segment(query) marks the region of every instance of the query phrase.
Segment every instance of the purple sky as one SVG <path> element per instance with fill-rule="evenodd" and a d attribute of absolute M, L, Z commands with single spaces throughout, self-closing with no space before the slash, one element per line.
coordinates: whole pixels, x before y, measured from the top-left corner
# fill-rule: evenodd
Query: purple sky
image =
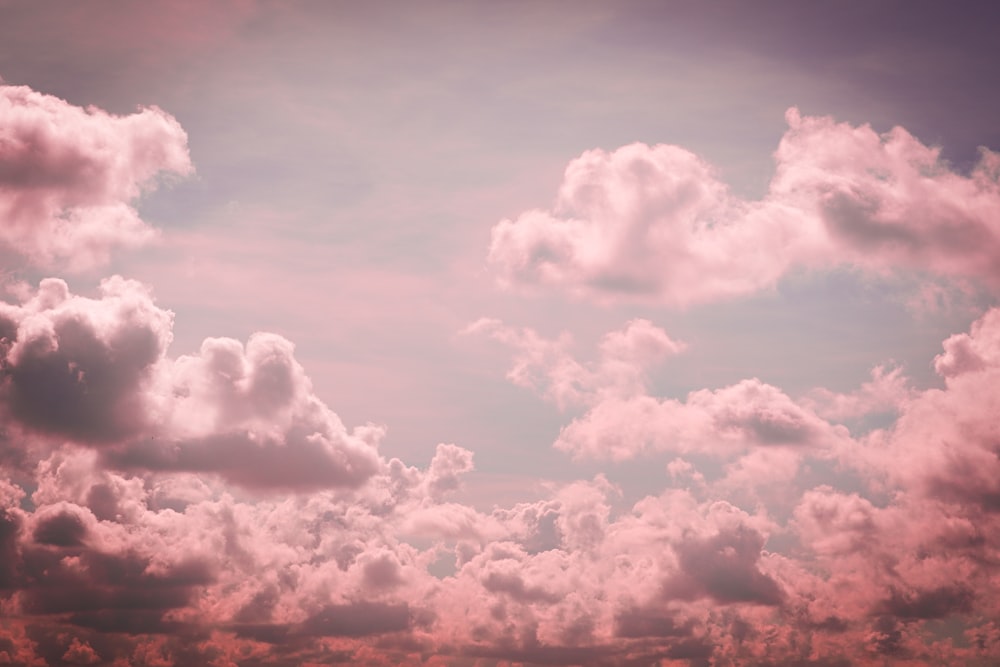
<path fill-rule="evenodd" d="M 1000 404 L 1000 155 L 997 19 L 993 3 L 616 2 L 374 3 L 322 2 L 0 2 L 0 549 L 0 664 L 31 665 L 572 665 L 988 665 L 1000 660 Z"/>

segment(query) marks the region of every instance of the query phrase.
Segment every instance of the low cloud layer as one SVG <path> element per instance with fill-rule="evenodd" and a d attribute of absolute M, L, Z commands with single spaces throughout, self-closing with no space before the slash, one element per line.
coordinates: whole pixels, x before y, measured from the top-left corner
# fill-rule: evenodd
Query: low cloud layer
<path fill-rule="evenodd" d="M 802 117 L 795 108 L 786 114 L 789 127 L 775 152 L 776 170 L 766 197 L 752 202 L 732 195 L 707 162 L 678 146 L 633 144 L 612 151 L 590 150 L 568 164 L 553 207 L 528 211 L 494 225 L 488 259 L 504 285 L 553 289 L 602 302 L 624 298 L 682 307 L 751 293 L 771 287 L 792 268 L 826 268 L 846 264 L 879 274 L 901 271 L 928 272 L 951 279 L 978 281 L 995 291 L 1000 285 L 1000 232 L 995 219 L 1000 203 L 1000 156 L 983 148 L 979 162 L 968 175 L 956 173 L 940 157 L 938 149 L 927 147 L 900 126 L 881 136 L 868 126 L 853 127 L 826 117 Z"/>

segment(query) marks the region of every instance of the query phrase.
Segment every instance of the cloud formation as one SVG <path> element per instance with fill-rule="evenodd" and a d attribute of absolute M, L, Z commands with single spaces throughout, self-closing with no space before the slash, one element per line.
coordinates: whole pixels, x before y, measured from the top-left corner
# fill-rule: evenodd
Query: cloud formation
<path fill-rule="evenodd" d="M 826 117 L 802 117 L 795 108 L 786 113 L 789 126 L 775 153 L 776 169 L 767 194 L 762 200 L 748 201 L 732 195 L 705 160 L 678 146 L 633 144 L 611 151 L 589 150 L 569 163 L 551 210 L 530 210 L 493 227 L 488 258 L 503 285 L 554 288 L 575 296 L 606 302 L 613 298 L 631 298 L 679 307 L 742 295 L 770 288 L 793 267 L 822 268 L 845 264 L 882 274 L 900 270 L 927 271 L 951 279 L 979 280 L 993 289 L 1000 287 L 1000 233 L 995 212 L 1000 205 L 1000 156 L 984 148 L 970 175 L 957 174 L 940 157 L 940 150 L 927 147 L 900 126 L 881 136 L 868 126 L 853 127 Z"/>
<path fill-rule="evenodd" d="M 193 170 L 187 147 L 187 135 L 175 119 L 156 107 L 143 108 L 130 116 L 115 116 L 94 107 L 83 109 L 23 86 L 0 86 L 0 244 L 44 268 L 85 269 L 104 263 L 113 249 L 138 246 L 154 237 L 155 231 L 140 219 L 133 203 L 142 193 L 155 189 L 158 174 L 187 175 Z"/>
<path fill-rule="evenodd" d="M 316 397 L 289 341 L 274 334 L 254 334 L 245 345 L 233 339 L 207 339 L 198 354 L 171 359 L 165 354 L 172 337 L 172 313 L 157 307 L 147 287 L 115 276 L 102 282 L 98 299 L 73 295 L 64 280 L 47 278 L 21 305 L 0 304 L 0 324 L 3 328 L 0 380 L 0 406 L 7 418 L 8 428 L 23 432 L 30 443 L 33 437 L 101 449 L 105 462 L 119 468 L 214 473 L 242 486 L 291 489 L 359 485 L 379 468 L 376 446 L 384 429 L 366 425 L 349 432 L 335 414 Z"/>
<path fill-rule="evenodd" d="M 536 390 L 561 408 L 584 406 L 586 411 L 562 429 L 554 446 L 579 458 L 622 460 L 653 452 L 700 453 L 725 457 L 757 446 L 828 447 L 849 437 L 845 428 L 828 423 L 802 402 L 796 402 L 779 389 L 753 378 L 716 390 L 702 389 L 690 393 L 684 401 L 650 396 L 647 376 L 649 367 L 669 355 L 681 352 L 685 347 L 646 320 L 632 320 L 622 330 L 607 334 L 600 343 L 598 360 L 588 365 L 575 360 L 569 353 L 570 338 L 567 333 L 554 341 L 544 339 L 531 329 L 515 330 L 495 320 L 479 320 L 465 329 L 466 333 L 483 332 L 515 349 L 514 365 L 507 377 L 516 384 Z"/>
<path fill-rule="evenodd" d="M 798 398 L 755 378 L 674 398 L 654 395 L 650 370 L 687 347 L 647 319 L 635 318 L 602 337 L 590 359 L 576 356 L 569 332 L 553 340 L 486 318 L 466 328 L 512 348 L 511 382 L 537 392 L 570 417 L 553 444 L 573 457 L 610 462 L 604 475 L 546 484 L 540 496 L 488 509 L 461 500 L 476 457 L 460 444 L 439 443 L 425 467 L 379 453 L 384 427 L 369 424 L 349 429 L 318 396 L 290 341 L 275 334 L 206 339 L 195 354 L 170 356 L 174 314 L 157 304 L 148 286 L 113 275 L 86 297 L 54 277 L 0 305 L 0 664 L 141 667 L 264 665 L 717 665 L 988 664 L 1000 657 L 1000 483 L 1000 398 L 1000 309 L 990 309 L 965 332 L 949 336 L 934 361 L 941 386 L 916 388 L 900 368 L 875 367 L 870 380 L 848 394 L 818 388 Z M 764 288 L 797 262 L 852 262 L 876 270 L 923 264 L 944 275 L 992 280 L 992 153 L 967 178 L 945 171 L 936 154 L 900 130 L 886 135 L 791 114 L 770 199 L 755 203 L 733 201 L 702 161 L 679 148 L 634 146 L 609 154 L 592 151 L 571 166 L 556 213 L 532 213 L 495 229 L 494 260 L 537 281 L 597 295 L 623 289 L 676 305 Z M 55 261 L 71 239 L 98 239 L 82 249 L 86 263 L 139 238 L 138 218 L 125 234 L 92 208 L 125 206 L 158 171 L 189 169 L 182 133 L 165 113 L 148 110 L 122 120 L 27 91 L 7 88 L 5 100 L 19 109 L 3 132 L 5 241 L 36 261 Z M 636 498 L 612 482 L 616 462 L 638 457 L 663 471 L 661 489 Z M 747 253 L 753 246 L 790 249 L 786 261 L 760 261 Z M 888 412 L 891 424 L 862 431 L 851 421 Z"/>
<path fill-rule="evenodd" d="M 281 666 L 346 660 L 360 664 L 424 664 L 428 655 L 447 663 L 487 659 L 540 664 L 713 664 L 766 664 L 971 663 L 998 655 L 994 564 L 1000 551 L 993 472 L 996 406 L 969 398 L 995 383 L 995 362 L 948 377 L 944 388 L 914 391 L 899 404 L 900 417 L 894 426 L 812 451 L 759 427 L 760 415 L 803 414 L 788 397 L 753 381 L 690 398 L 677 410 L 701 409 L 717 432 L 737 431 L 742 443 L 724 476 L 701 475 L 701 482 L 652 494 L 621 507 L 618 488 L 603 477 L 555 485 L 544 498 L 484 512 L 451 500 L 473 467 L 471 451 L 443 444 L 424 470 L 381 458 L 363 483 L 289 494 L 234 497 L 230 482 L 261 490 L 235 467 L 215 476 L 168 466 L 122 469 L 107 453 L 124 451 L 106 443 L 60 444 L 42 455 L 30 475 L 31 493 L 8 481 L 0 485 L 4 506 L 0 521 L 0 590 L 7 620 L 0 630 L 0 647 L 15 665 L 72 660 L 138 665 L 193 665 L 226 659 Z M 262 336 L 245 345 L 211 339 L 198 355 L 174 360 L 165 378 L 191 392 L 171 412 L 197 433 L 252 423 L 256 415 L 286 413 L 294 423 L 301 370 L 291 361 L 287 342 Z M 769 450 L 795 453 L 788 478 L 772 482 L 782 500 L 744 503 L 738 475 L 758 464 L 753 457 Z M 834 457 L 864 480 L 862 492 L 810 482 L 806 467 Z M 940 363 L 961 340 L 973 349 L 985 350 L 999 320 L 992 310 L 965 334 L 947 339 Z M 624 340 L 659 340 L 651 349 L 662 355 L 664 339 L 648 323 L 634 324 L 603 339 L 606 354 Z M 675 458 L 669 474 L 694 481 L 695 466 Z M 939 622 L 954 620 L 964 629 L 957 633 L 940 629 Z M 294 460 L 298 444 L 288 441 L 284 455 Z M 278 460 L 265 463 L 282 479 Z"/>
<path fill-rule="evenodd" d="M 72 295 L 63 279 L 44 279 L 36 292 L 20 305 L 0 304 L 0 319 L 3 329 L 2 403 L 9 419 L 37 432 L 91 444 L 110 443 L 145 432 L 149 427 L 149 386 L 155 369 L 171 340 L 172 313 L 156 308 L 144 286 L 117 277 L 103 281 L 98 300 Z"/>
<path fill-rule="evenodd" d="M 661 570 L 657 592 L 670 602 L 668 613 L 647 595 L 614 615 L 618 637 L 658 636 L 664 653 L 693 647 L 685 641 L 700 635 L 701 657 L 746 664 L 866 664 L 887 659 L 907 665 L 939 661 L 970 665 L 998 650 L 990 617 L 996 606 L 992 582 L 999 545 L 993 537 L 998 516 L 996 399 L 989 387 L 997 385 L 999 314 L 994 307 L 971 325 L 969 332 L 948 337 L 933 364 L 946 382 L 943 388 L 913 389 L 900 369 L 874 368 L 871 381 L 847 395 L 816 389 L 797 401 L 752 379 L 717 391 L 694 391 L 684 403 L 639 395 L 631 399 L 595 397 L 583 416 L 564 428 L 555 446 L 571 450 L 584 434 L 594 434 L 587 455 L 620 459 L 650 452 L 646 443 L 657 437 L 667 451 L 699 456 L 709 453 L 728 459 L 724 472 L 706 475 L 685 459 L 673 459 L 667 472 L 689 490 L 641 500 L 630 512 L 651 519 L 639 532 L 645 538 L 668 534 L 674 521 L 687 537 L 671 544 L 673 569 Z M 719 524 L 698 535 L 698 520 L 683 511 L 697 506 L 717 510 L 748 498 L 758 509 L 756 516 L 728 506 L 725 517 L 741 517 L 736 524 Z M 897 416 L 891 426 L 855 435 L 823 418 L 846 419 L 888 410 Z M 707 602 L 718 613 L 728 609 L 728 626 L 713 630 L 681 612 L 679 602 Z M 846 477 L 847 489 L 810 481 L 810 467 L 834 463 L 858 478 Z M 509 330 L 498 338 L 512 343 L 520 360 L 527 340 L 533 349 L 553 345 L 534 336 Z M 758 610 L 773 606 L 787 629 L 775 635 Z M 601 529 L 606 541 L 632 521 L 624 513 Z M 935 624 L 945 620 L 962 623 L 961 634 L 935 634 Z M 561 359 L 539 367 L 556 376 L 568 363 Z M 668 500 L 671 510 L 655 521 L 649 512 Z M 637 543 L 629 542 L 614 553 L 642 554 Z M 729 435 L 740 447 L 720 447 Z M 647 409 L 627 412 L 624 405 L 642 405 Z M 693 422 L 703 429 L 683 437 Z M 596 428 L 606 413 L 606 429 Z M 630 590 L 621 580 L 615 590 Z M 860 482 L 864 491 L 850 490 Z"/>
<path fill-rule="evenodd" d="M 627 322 L 623 329 L 606 334 L 600 343 L 598 359 L 589 364 L 579 362 L 569 353 L 574 340 L 569 333 L 564 333 L 556 340 L 545 340 L 530 328 L 518 330 L 505 325 L 499 320 L 483 318 L 462 329 L 464 334 L 484 334 L 511 347 L 515 352 L 514 366 L 506 376 L 515 384 L 538 391 L 562 408 L 575 405 L 589 405 L 604 398 L 632 396 L 644 390 L 648 368 L 669 356 L 683 352 L 687 344 L 672 339 L 666 332 L 644 319 L 635 319 Z"/>

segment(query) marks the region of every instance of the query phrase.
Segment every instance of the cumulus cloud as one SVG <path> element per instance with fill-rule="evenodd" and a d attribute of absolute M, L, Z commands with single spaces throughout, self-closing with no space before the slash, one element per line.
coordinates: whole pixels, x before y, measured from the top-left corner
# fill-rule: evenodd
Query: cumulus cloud
<path fill-rule="evenodd" d="M 140 219 L 133 203 L 141 194 L 156 187 L 158 173 L 185 175 L 192 171 L 185 132 L 174 118 L 156 107 L 143 108 L 130 116 L 114 116 L 94 107 L 79 108 L 55 97 L 39 93 L 27 87 L 0 85 L 0 222 L 0 243 L 44 267 L 84 269 L 103 263 L 114 248 L 136 246 L 154 237 L 154 230 Z"/>
<path fill-rule="evenodd" d="M 898 266 L 927 270 L 944 275 L 977 278 L 998 285 L 997 259 L 1000 255 L 1000 235 L 994 214 L 1000 201 L 1000 155 L 982 148 L 979 162 L 967 177 L 952 171 L 940 157 L 940 149 L 927 147 L 900 126 L 881 136 L 866 125 L 855 127 L 827 118 L 802 117 L 794 108 L 786 114 L 790 127 L 776 151 L 777 168 L 769 195 L 778 201 L 787 201 L 818 218 L 830 236 L 836 261 L 848 261 L 876 270 L 890 270 Z"/>
<path fill-rule="evenodd" d="M 91 444 L 105 444 L 143 433 L 149 426 L 153 408 L 148 391 L 155 369 L 171 340 L 172 314 L 155 306 L 146 287 L 117 277 L 102 281 L 99 298 L 93 299 L 72 295 L 65 281 L 46 278 L 28 300 L 16 306 L 0 302 L 0 326 L 3 330 L 1 403 L 10 420 L 39 433 Z"/>
<path fill-rule="evenodd" d="M 245 486 L 297 489 L 360 485 L 377 470 L 379 463 L 376 447 L 385 429 L 375 426 L 361 426 L 349 432 L 336 414 L 314 395 L 310 381 L 293 355 L 294 346 L 284 338 L 271 334 L 253 334 L 245 346 L 234 339 L 208 339 L 203 343 L 199 355 L 183 356 L 166 365 L 158 389 L 165 394 L 159 397 L 168 410 L 161 428 L 151 437 L 132 440 L 105 454 L 107 461 L 119 467 L 196 472 L 214 472 Z"/>
<path fill-rule="evenodd" d="M 944 352 L 935 358 L 934 363 L 935 370 L 943 377 L 950 378 L 968 372 L 982 371 L 989 367 L 1000 366 L 1000 309 L 992 308 L 972 325 L 970 333 L 962 333 L 951 336 L 943 344 Z"/>
<path fill-rule="evenodd" d="M 798 404 L 777 388 L 753 378 L 718 390 L 700 390 L 690 393 L 684 402 L 643 395 L 624 400 L 604 400 L 584 415 L 562 429 L 555 443 L 555 447 L 581 457 L 618 460 L 631 458 L 643 453 L 659 451 L 682 453 L 693 451 L 724 454 L 756 446 L 828 446 L 849 436 L 845 429 L 830 424 Z"/>
<path fill-rule="evenodd" d="M 473 469 L 473 457 L 472 452 L 453 444 L 438 444 L 424 483 L 426 485 L 427 493 L 432 499 L 440 499 L 449 493 L 458 489 L 461 482 L 461 476 Z"/>
<path fill-rule="evenodd" d="M 912 394 L 908 379 L 904 374 L 901 367 L 888 368 L 880 365 L 872 369 L 870 381 L 863 383 L 858 390 L 847 393 L 834 392 L 824 388 L 816 388 L 803 398 L 803 403 L 823 418 L 837 421 L 854 419 L 869 414 L 883 412 L 895 412 Z"/>
<path fill-rule="evenodd" d="M 80 642 L 78 638 L 73 638 L 69 648 L 63 656 L 62 660 L 71 664 L 86 665 L 91 665 L 101 662 L 101 658 L 89 644 Z"/>
<path fill-rule="evenodd" d="M 899 419 L 891 428 L 872 434 L 865 457 L 873 466 L 913 490 L 934 498 L 946 498 L 960 505 L 964 512 L 975 511 L 1000 512 L 1000 429 L 996 417 L 1000 412 L 1000 398 L 994 388 L 1000 380 L 1000 355 L 997 350 L 1000 339 L 1000 310 L 993 308 L 974 323 L 969 333 L 950 336 L 943 344 L 944 352 L 935 359 L 935 368 L 945 377 L 945 388 L 922 391 L 905 405 Z"/>
<path fill-rule="evenodd" d="M 762 215 L 762 210 L 735 201 L 707 163 L 688 151 L 675 146 L 634 144 L 609 152 L 591 149 L 569 164 L 552 211 L 533 210 L 494 226 L 488 260 L 496 267 L 503 282 L 559 287 L 582 296 L 636 294 L 679 305 L 752 291 L 776 281 L 786 266 L 778 250 L 797 238 L 791 233 L 793 217 Z M 744 217 L 753 220 L 755 224 L 739 224 Z"/>
<path fill-rule="evenodd" d="M 104 462 L 119 468 L 214 473 L 243 486 L 295 489 L 361 485 L 381 464 L 376 448 L 384 429 L 370 425 L 348 430 L 334 413 L 316 397 L 289 341 L 273 334 L 255 334 L 245 345 L 232 339 L 207 339 L 198 354 L 169 359 L 165 351 L 171 340 L 172 313 L 159 308 L 143 285 L 116 277 L 103 281 L 97 299 L 73 295 L 64 280 L 48 279 L 21 305 L 0 304 L 0 325 L 3 329 L 1 404 L 10 425 L 30 435 L 102 449 Z"/>
<path fill-rule="evenodd" d="M 644 319 L 630 320 L 621 330 L 605 334 L 599 345 L 598 358 L 590 363 L 581 363 L 571 353 L 573 342 L 570 333 L 563 333 L 555 340 L 546 340 L 530 328 L 516 329 L 505 325 L 498 320 L 483 317 L 462 330 L 466 334 L 484 334 L 512 348 L 514 352 L 514 364 L 506 376 L 515 384 L 538 391 L 562 408 L 578 405 L 588 405 L 609 397 L 629 397 L 642 392 L 646 385 L 648 368 L 669 356 L 683 352 L 687 344 L 672 339 L 666 332 Z"/>
<path fill-rule="evenodd" d="M 585 407 L 587 411 L 562 428 L 554 446 L 580 458 L 622 460 L 653 452 L 698 452 L 726 456 L 757 446 L 828 447 L 850 436 L 845 428 L 827 422 L 806 405 L 796 401 L 777 388 L 753 378 L 716 390 L 701 389 L 690 393 L 684 401 L 650 396 L 647 370 L 655 363 L 686 348 L 647 320 L 631 320 L 622 330 L 606 334 L 600 343 L 598 358 L 589 364 L 578 361 L 570 352 L 572 340 L 567 333 L 554 340 L 546 340 L 530 329 L 513 329 L 496 320 L 482 319 L 465 328 L 466 333 L 485 333 L 514 349 L 514 364 L 507 377 L 515 384 L 536 390 L 562 408 Z"/>
<path fill-rule="evenodd" d="M 881 273 L 903 269 L 932 272 L 946 277 L 979 279 L 994 287 L 1000 286 L 1000 235 L 994 214 L 1000 204 L 1000 156 L 984 149 L 978 164 L 967 177 L 951 170 L 934 148 L 927 147 L 900 127 L 880 136 L 868 126 L 853 127 L 826 117 L 803 117 L 793 108 L 786 115 L 789 127 L 775 154 L 776 172 L 765 198 L 748 202 L 732 195 L 705 161 L 677 146 L 633 144 L 612 151 L 590 150 L 569 163 L 552 209 L 532 210 L 498 223 L 493 229 L 488 257 L 502 284 L 559 288 L 570 294 L 600 300 L 629 297 L 676 306 L 717 300 L 770 288 L 793 267 L 826 267 L 845 263 Z"/>

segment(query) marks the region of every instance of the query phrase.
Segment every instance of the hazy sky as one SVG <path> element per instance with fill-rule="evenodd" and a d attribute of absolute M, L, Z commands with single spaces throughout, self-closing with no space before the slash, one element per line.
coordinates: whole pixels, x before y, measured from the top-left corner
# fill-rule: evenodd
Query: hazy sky
<path fill-rule="evenodd" d="M 0 1 L 0 415 L 0 664 L 187 665 L 709 665 L 992 664 L 1000 659 L 1000 421 L 1000 159 L 999 12 L 992 3 L 602 2 Z"/>

